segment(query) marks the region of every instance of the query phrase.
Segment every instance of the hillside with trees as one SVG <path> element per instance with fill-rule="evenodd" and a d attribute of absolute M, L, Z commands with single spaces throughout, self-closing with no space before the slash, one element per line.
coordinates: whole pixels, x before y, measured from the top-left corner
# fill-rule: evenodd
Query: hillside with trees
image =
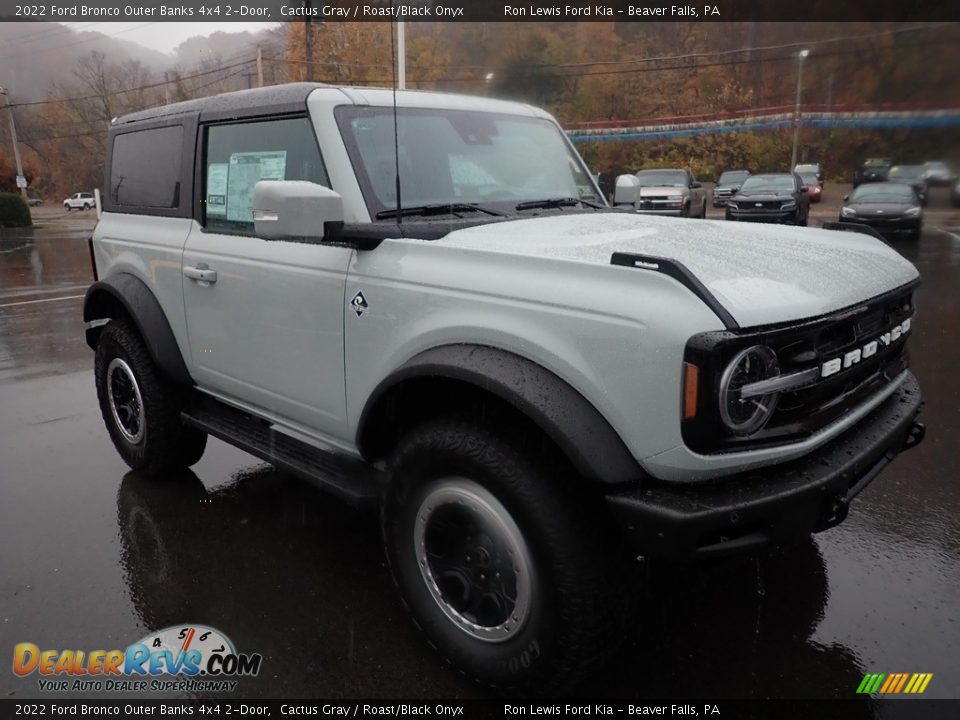
<path fill-rule="evenodd" d="M 593 23 L 407 23 L 407 87 L 519 99 L 549 108 L 562 124 L 590 121 L 645 120 L 794 105 L 798 49 L 810 49 L 804 68 L 803 102 L 829 108 L 960 108 L 960 83 L 955 75 L 960 55 L 960 26 L 949 24 L 916 26 L 892 23 Z M 135 109 L 259 84 L 308 79 L 336 84 L 389 86 L 394 80 L 392 25 L 381 23 L 317 23 L 309 26 L 299 21 L 254 38 L 224 35 L 215 54 L 208 39 L 188 40 L 168 64 L 124 53 L 124 48 L 96 49 L 91 44 L 55 78 L 26 81 L 32 92 L 46 81 L 41 97 L 15 108 L 29 176 L 39 192 L 55 196 L 100 184 L 106 128 L 111 118 Z M 594 171 L 619 171 L 659 165 L 688 165 L 706 179 L 722 168 L 779 169 L 789 163 L 791 132 L 782 129 L 739 132 L 669 140 L 592 142 L 578 145 Z M 890 155 L 904 160 L 953 159 L 960 148 L 960 130 L 950 128 L 879 130 L 803 128 L 800 158 L 824 162 L 829 178 L 843 179 L 865 155 Z M 0 141 L 0 190 L 12 182 L 9 139 Z M 15 102 L 30 95 L 19 89 Z M 255 63 L 258 44 L 262 63 Z"/>

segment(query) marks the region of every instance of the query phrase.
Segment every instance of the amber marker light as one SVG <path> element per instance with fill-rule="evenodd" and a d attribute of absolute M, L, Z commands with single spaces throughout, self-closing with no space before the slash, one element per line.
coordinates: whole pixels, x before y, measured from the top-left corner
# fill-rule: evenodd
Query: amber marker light
<path fill-rule="evenodd" d="M 699 380 L 699 368 L 691 363 L 683 362 L 683 420 L 693 419 L 697 413 L 698 390 Z"/>

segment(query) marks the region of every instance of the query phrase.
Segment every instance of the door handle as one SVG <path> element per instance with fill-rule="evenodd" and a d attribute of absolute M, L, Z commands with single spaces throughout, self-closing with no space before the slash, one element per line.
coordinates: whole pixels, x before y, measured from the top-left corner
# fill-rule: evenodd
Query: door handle
<path fill-rule="evenodd" d="M 183 273 L 186 277 L 196 281 L 214 284 L 217 280 L 217 272 L 211 269 L 204 263 L 199 263 L 196 267 L 187 266 L 183 267 Z"/>

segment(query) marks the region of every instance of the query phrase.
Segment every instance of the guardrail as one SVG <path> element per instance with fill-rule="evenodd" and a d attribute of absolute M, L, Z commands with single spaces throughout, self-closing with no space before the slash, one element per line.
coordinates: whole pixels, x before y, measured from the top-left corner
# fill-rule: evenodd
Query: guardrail
<path fill-rule="evenodd" d="M 564 129 L 573 142 L 586 142 L 620 140 L 642 140 L 771 129 L 793 126 L 795 115 L 793 107 L 780 107 L 661 118 L 648 120 L 606 121 L 567 124 Z M 859 109 L 826 110 L 821 106 L 803 106 L 799 119 L 801 126 L 831 128 L 836 127 L 887 128 L 936 128 L 960 126 L 960 108 L 898 109 L 880 109 L 876 106 Z"/>

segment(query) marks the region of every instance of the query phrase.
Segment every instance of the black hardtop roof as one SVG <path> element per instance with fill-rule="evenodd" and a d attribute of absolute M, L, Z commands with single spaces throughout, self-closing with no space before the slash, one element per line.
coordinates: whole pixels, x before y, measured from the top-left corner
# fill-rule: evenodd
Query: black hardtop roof
<path fill-rule="evenodd" d="M 300 82 L 225 93 L 151 108 L 122 116 L 114 121 L 113 126 L 154 120 L 191 113 L 199 113 L 202 120 L 213 120 L 230 119 L 305 111 L 307 97 L 314 89 L 331 86 L 325 84 Z"/>

